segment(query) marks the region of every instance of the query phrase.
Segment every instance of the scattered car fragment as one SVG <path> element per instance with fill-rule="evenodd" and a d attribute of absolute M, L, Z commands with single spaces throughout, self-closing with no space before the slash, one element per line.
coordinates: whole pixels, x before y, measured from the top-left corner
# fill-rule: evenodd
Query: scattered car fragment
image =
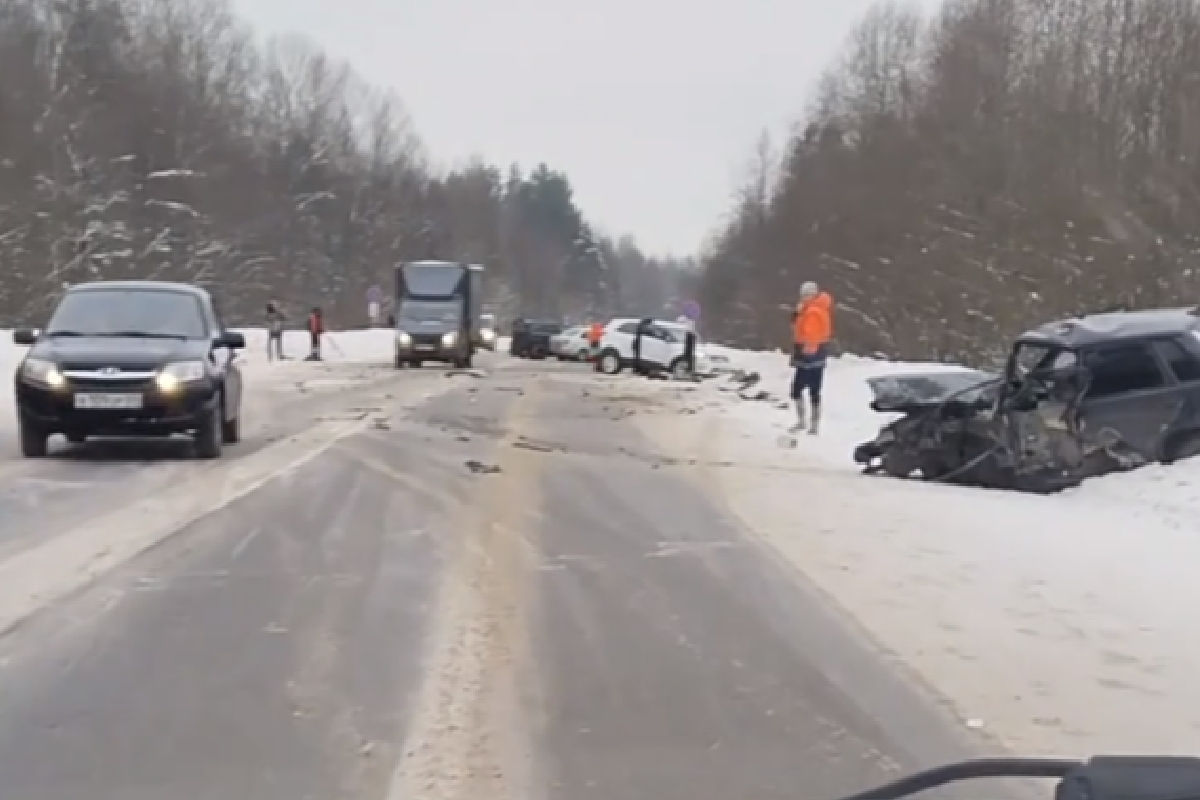
<path fill-rule="evenodd" d="M 1098 314 L 1050 323 L 1021 335 L 1014 343 L 1002 376 L 967 370 L 879 377 L 870 381 L 873 410 L 902 416 L 885 425 L 873 440 L 857 446 L 853 458 L 870 472 L 963 484 L 1047 493 L 1073 486 L 1087 478 L 1156 461 L 1168 462 L 1200 454 L 1200 316 L 1195 309 L 1179 308 Z"/>

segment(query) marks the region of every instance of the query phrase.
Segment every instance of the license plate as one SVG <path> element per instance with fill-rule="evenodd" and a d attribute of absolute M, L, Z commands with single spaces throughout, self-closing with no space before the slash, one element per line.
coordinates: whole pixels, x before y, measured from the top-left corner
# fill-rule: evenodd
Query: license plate
<path fill-rule="evenodd" d="M 416 345 L 415 349 L 419 351 L 431 351 L 435 349 L 433 345 L 422 344 L 420 345 Z"/>
<path fill-rule="evenodd" d="M 141 409 L 143 405 L 143 398 L 141 394 L 121 393 L 85 394 L 75 394 L 74 403 L 76 409 L 97 410 L 122 410 Z"/>

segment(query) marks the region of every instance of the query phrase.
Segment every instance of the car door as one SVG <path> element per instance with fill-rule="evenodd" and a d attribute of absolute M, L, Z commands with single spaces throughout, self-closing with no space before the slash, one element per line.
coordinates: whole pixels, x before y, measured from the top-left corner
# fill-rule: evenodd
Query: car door
<path fill-rule="evenodd" d="M 1182 395 L 1178 384 L 1150 341 L 1115 343 L 1082 352 L 1083 365 L 1087 368 L 1089 384 L 1080 407 L 1080 423 L 1088 438 L 1105 441 L 1114 435 L 1148 459 L 1158 459 L 1164 433 L 1177 415 L 1182 405 Z"/>
<path fill-rule="evenodd" d="M 644 338 L 643 351 L 643 359 L 661 368 L 668 368 L 674 357 L 673 349 L 674 339 L 670 330 L 660 326 L 656 325 L 651 327 Z"/>
<path fill-rule="evenodd" d="M 636 335 L 637 323 L 630 321 L 619 324 L 615 329 L 610 329 L 605 335 L 602 342 L 604 348 L 610 347 L 617 350 L 623 361 L 631 361 L 633 357 L 633 341 Z"/>

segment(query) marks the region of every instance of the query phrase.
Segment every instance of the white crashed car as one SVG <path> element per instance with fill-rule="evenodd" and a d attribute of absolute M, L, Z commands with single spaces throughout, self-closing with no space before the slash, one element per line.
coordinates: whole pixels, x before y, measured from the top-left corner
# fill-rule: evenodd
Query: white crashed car
<path fill-rule="evenodd" d="M 667 372 L 678 379 L 687 378 L 686 364 L 683 358 L 688 330 L 686 326 L 676 322 L 656 320 L 642 339 L 642 360 L 654 369 Z M 607 374 L 616 374 L 634 365 L 633 344 L 639 320 L 634 318 L 613 319 L 606 327 L 599 345 L 595 365 L 597 371 Z M 697 342 L 695 354 L 697 376 L 705 376 L 714 374 L 702 344 Z"/>
<path fill-rule="evenodd" d="M 588 326 L 574 326 L 552 337 L 550 341 L 550 350 L 552 355 L 561 360 L 587 360 L 589 354 L 588 337 Z"/>

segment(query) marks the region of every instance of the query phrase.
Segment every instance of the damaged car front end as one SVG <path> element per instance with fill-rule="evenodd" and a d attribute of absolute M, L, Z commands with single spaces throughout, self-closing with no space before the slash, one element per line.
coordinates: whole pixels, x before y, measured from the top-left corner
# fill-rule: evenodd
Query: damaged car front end
<path fill-rule="evenodd" d="M 879 412 L 901 415 L 884 426 L 877 437 L 855 449 L 854 458 L 867 472 L 984 487 L 1043 493 L 1060 491 L 1093 476 L 1133 468 L 1164 457 L 1164 444 L 1174 431 L 1192 429 L 1184 410 L 1187 395 L 1168 385 L 1164 390 L 1137 391 L 1112 399 L 1094 401 L 1088 396 L 1098 358 L 1105 358 L 1103 347 L 1076 348 L 1063 341 L 1031 333 L 1016 341 L 1002 375 L 965 370 L 878 377 L 868 381 L 874 397 L 870 407 Z M 1149 344 L 1144 358 L 1157 370 L 1161 360 Z"/>

